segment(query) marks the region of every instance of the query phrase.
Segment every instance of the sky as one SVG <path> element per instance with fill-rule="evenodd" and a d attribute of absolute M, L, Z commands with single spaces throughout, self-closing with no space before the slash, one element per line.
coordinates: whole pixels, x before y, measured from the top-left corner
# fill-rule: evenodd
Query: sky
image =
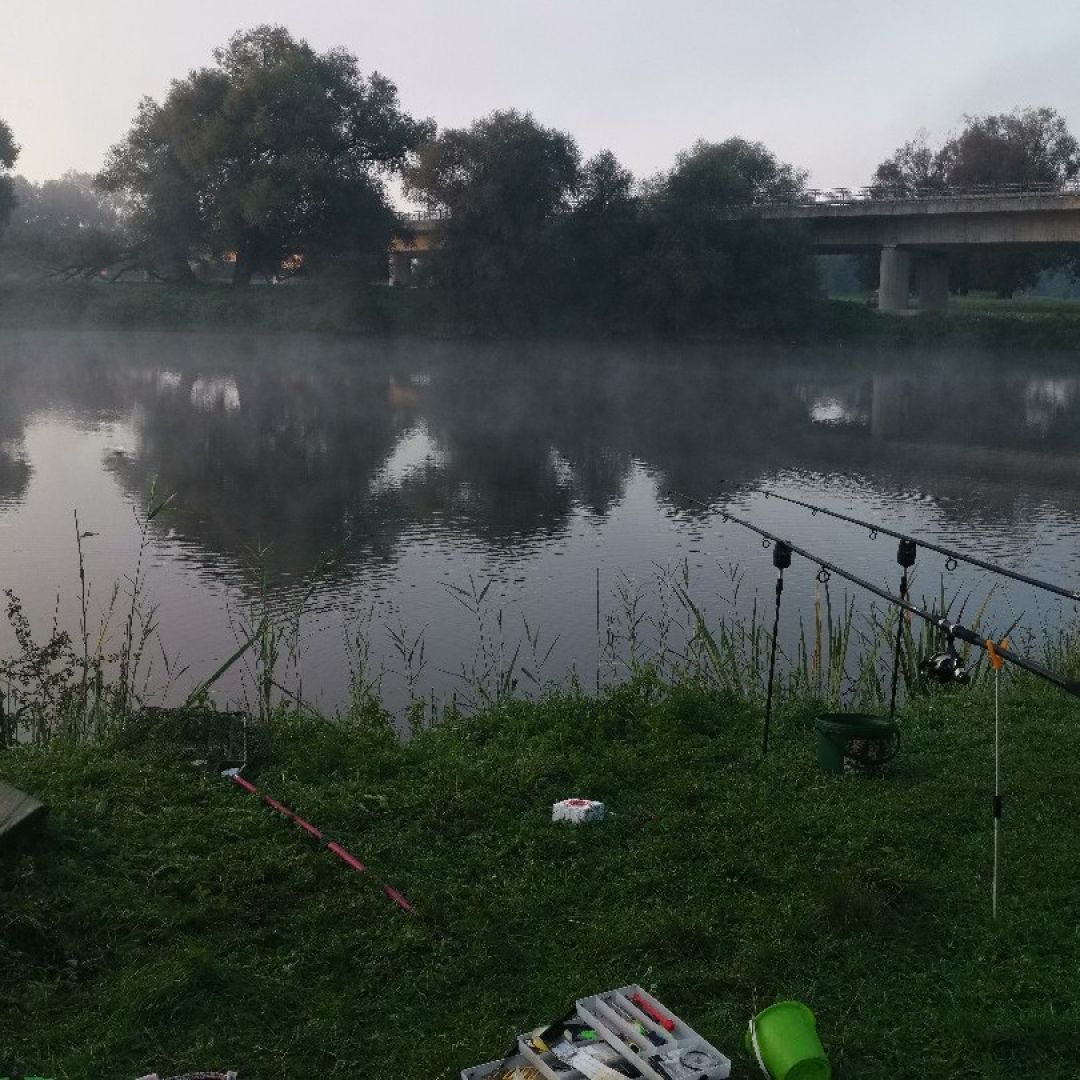
<path fill-rule="evenodd" d="M 922 128 L 935 142 L 959 126 L 965 113 L 1003 112 L 1018 106 L 1053 105 L 1080 134 L 1080 79 L 1074 74 L 1080 40 L 1080 6 L 1073 0 L 1045 0 L 1030 9 L 1011 0 L 908 0 L 896 4 L 847 0 L 471 0 L 258 0 L 39 0 L 35 3 L 5 3 L 0 18 L 0 112 L 23 149 L 15 170 L 37 182 L 70 170 L 95 171 L 129 126 L 141 96 L 164 97 L 171 80 L 212 62 L 211 51 L 238 29 L 279 22 L 320 50 L 343 45 L 356 55 L 364 72 L 378 70 L 396 82 L 404 109 L 446 127 L 463 126 L 497 108 L 515 107 L 575 136 L 584 156 L 609 148 L 639 177 L 670 167 L 677 153 L 699 138 L 716 141 L 735 135 L 762 141 L 784 160 L 808 169 L 814 187 L 855 186 L 867 183 L 876 164 Z"/>

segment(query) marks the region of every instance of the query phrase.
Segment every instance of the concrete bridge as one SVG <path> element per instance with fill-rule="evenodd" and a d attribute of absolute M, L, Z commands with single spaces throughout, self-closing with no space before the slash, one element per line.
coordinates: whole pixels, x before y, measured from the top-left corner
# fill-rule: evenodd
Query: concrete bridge
<path fill-rule="evenodd" d="M 794 220 L 806 223 L 812 245 L 821 253 L 856 253 L 880 250 L 879 311 L 892 312 L 906 311 L 914 282 L 921 311 L 944 310 L 949 298 L 949 254 L 988 248 L 1058 248 L 1074 244 L 1080 252 L 1080 184 L 1073 182 L 1060 185 L 1036 184 L 945 190 L 911 189 L 894 193 L 879 186 L 857 189 L 810 190 L 790 200 L 777 200 L 717 209 L 714 213 L 722 220 L 739 220 L 750 216 L 773 220 Z M 436 245 L 446 217 L 422 213 L 402 215 L 411 236 L 396 240 L 390 252 L 390 284 L 410 285 L 414 268 Z"/>
<path fill-rule="evenodd" d="M 945 309 L 949 294 L 948 254 L 988 248 L 1059 248 L 1066 245 L 1080 245 L 1080 189 L 1073 184 L 1060 186 L 1040 184 L 943 191 L 920 190 L 891 194 L 879 187 L 807 192 L 796 201 L 766 203 L 720 211 L 724 218 L 736 219 L 751 215 L 774 220 L 798 220 L 806 223 L 813 246 L 822 253 L 855 253 L 880 250 L 879 311 L 896 312 L 907 310 L 913 279 L 917 287 L 920 311 Z"/>
<path fill-rule="evenodd" d="M 389 285 L 394 286 L 409 286 L 413 284 L 415 271 L 438 245 L 440 231 L 448 219 L 448 215 L 440 213 L 430 213 L 421 211 L 398 215 L 405 225 L 401 235 L 393 239 L 389 254 Z"/>

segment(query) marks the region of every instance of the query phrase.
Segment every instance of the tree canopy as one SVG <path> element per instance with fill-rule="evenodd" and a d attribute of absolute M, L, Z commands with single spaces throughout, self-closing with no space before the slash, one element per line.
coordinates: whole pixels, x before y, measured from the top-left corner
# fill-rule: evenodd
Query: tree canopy
<path fill-rule="evenodd" d="M 459 284 L 494 282 L 527 274 L 535 259 L 542 234 L 557 213 L 567 209 L 579 182 L 580 154 L 571 135 L 541 125 L 528 113 L 499 110 L 463 129 L 448 129 L 421 145 L 404 173 L 405 191 L 429 209 L 448 214 L 447 236 L 440 268 L 447 279 Z"/>
<path fill-rule="evenodd" d="M 19 151 L 10 127 L 0 118 L 0 232 L 2 232 L 9 219 L 16 202 L 13 180 L 7 173 L 14 167 Z"/>
<path fill-rule="evenodd" d="M 718 324 L 793 324 L 802 321 L 819 290 L 816 265 L 799 223 L 761 220 L 750 216 L 728 219 L 718 212 L 735 206 L 795 198 L 805 187 L 806 173 L 778 160 L 765 145 L 734 137 L 719 143 L 698 142 L 677 156 L 674 168 L 646 184 L 646 219 L 653 232 L 647 255 L 637 262 L 636 283 L 640 306 L 653 312 L 656 323 L 667 329 L 687 329 Z"/>
<path fill-rule="evenodd" d="M 264 25 L 232 36 L 227 46 L 214 51 L 215 64 L 173 82 L 163 103 L 143 99 L 127 138 L 112 148 L 99 180 L 106 189 L 124 194 L 130 202 L 132 224 L 141 250 L 169 276 L 184 277 L 190 259 L 211 254 L 235 257 L 234 282 L 247 283 L 255 272 L 274 273 L 288 256 L 299 253 L 309 260 L 365 247 L 380 259 L 395 223 L 383 186 L 387 176 L 402 167 L 411 149 L 434 132 L 432 121 L 416 121 L 400 109 L 395 84 L 377 73 L 364 77 L 354 56 L 340 47 L 319 53 L 281 27 Z"/>
<path fill-rule="evenodd" d="M 698 217 L 733 206 L 794 199 L 805 188 L 807 173 L 781 161 L 762 143 L 732 137 L 717 144 L 701 140 L 677 155 L 674 168 L 654 183 L 653 197 L 666 211 Z"/>
<path fill-rule="evenodd" d="M 1070 132 L 1063 117 L 1051 107 L 1016 109 L 1009 113 L 964 117 L 964 128 L 944 142 L 936 151 L 929 146 L 925 131 L 903 145 L 877 167 L 873 183 L 875 187 L 891 188 L 901 195 L 913 193 L 916 188 L 961 188 L 984 185 L 1059 183 L 1076 177 L 1080 172 L 1080 145 Z"/>
<path fill-rule="evenodd" d="M 117 198 L 96 188 L 92 175 L 70 171 L 58 179 L 35 184 L 20 176 L 14 178 L 17 202 L 4 243 L 5 250 L 22 271 L 69 277 L 88 277 L 110 268 L 120 268 L 126 247 L 126 238 Z"/>

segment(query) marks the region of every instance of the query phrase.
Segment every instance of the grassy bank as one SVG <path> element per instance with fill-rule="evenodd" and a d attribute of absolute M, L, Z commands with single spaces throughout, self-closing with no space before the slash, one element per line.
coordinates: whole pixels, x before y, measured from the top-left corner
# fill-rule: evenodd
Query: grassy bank
<path fill-rule="evenodd" d="M 574 311 L 520 310 L 511 316 L 467 299 L 459 303 L 439 290 L 315 284 L 275 287 L 258 285 L 239 290 L 226 286 L 184 287 L 134 284 L 70 283 L 0 287 L 0 327 L 141 328 L 239 330 L 251 332 L 313 331 L 373 334 L 406 333 L 433 336 L 638 336 L 649 331 L 640 326 L 605 327 Z M 946 313 L 921 316 L 880 316 L 860 298 L 823 300 L 800 332 L 774 331 L 764 323 L 756 333 L 763 339 L 779 337 L 814 344 L 865 344 L 892 347 L 957 347 L 993 350 L 1028 349 L 1070 350 L 1080 348 L 1080 304 L 1068 301 L 955 297 Z M 745 328 L 729 336 L 745 339 L 756 335 Z"/>
<path fill-rule="evenodd" d="M 936 313 L 881 316 L 862 299 L 832 299 L 821 306 L 815 325 L 808 332 L 808 340 L 830 343 L 870 344 L 891 347 L 945 347 L 1005 352 L 1011 350 L 1080 350 L 1080 304 L 1069 301 L 1025 299 L 1005 300 L 989 297 L 972 296 L 951 299 L 947 312 Z"/>
<path fill-rule="evenodd" d="M 253 332 L 311 331 L 385 333 L 405 330 L 421 333 L 437 332 L 438 313 L 423 290 L 394 290 L 378 286 L 303 285 L 279 286 L 254 285 L 240 290 L 225 286 L 178 286 L 131 284 L 69 283 L 0 287 L 0 327 L 30 327 L 185 329 L 243 330 Z"/>
<path fill-rule="evenodd" d="M 44 1075 L 120 1077 L 228 1065 L 246 1080 L 307 1077 L 451 1078 L 464 1066 L 503 1054 L 516 1033 L 558 1016 L 579 996 L 637 979 L 737 1061 L 734 1076 L 757 1075 L 741 1048 L 741 1034 L 752 1009 L 789 995 L 812 1005 L 839 1078 L 1073 1077 L 1080 1034 L 1075 886 L 1080 849 L 1080 762 L 1074 752 L 1076 703 L 1028 679 L 1010 682 L 1004 698 L 1004 873 L 1000 918 L 990 921 L 992 714 L 988 690 L 935 693 L 910 705 L 896 771 L 883 781 L 828 777 L 815 767 L 808 705 L 787 707 L 768 760 L 760 759 L 760 710 L 692 687 L 669 688 L 642 677 L 595 699 L 564 691 L 532 703 L 508 702 L 399 742 L 378 719 L 337 724 L 292 716 L 277 718 L 250 778 L 335 836 L 414 903 L 423 916 L 413 920 L 389 903 L 370 876 L 353 874 L 250 796 L 191 763 L 192 751 L 166 738 L 120 735 L 97 747 L 52 744 L 0 753 L 0 776 L 51 801 L 52 813 L 41 841 L 0 859 L 0 1054 Z M 604 799 L 612 814 L 601 826 L 578 829 L 550 825 L 550 802 L 574 793 Z"/>

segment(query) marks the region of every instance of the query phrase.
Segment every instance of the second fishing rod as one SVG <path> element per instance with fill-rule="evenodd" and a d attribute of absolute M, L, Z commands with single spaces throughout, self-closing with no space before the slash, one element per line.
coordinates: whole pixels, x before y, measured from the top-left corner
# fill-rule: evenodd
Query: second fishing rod
<path fill-rule="evenodd" d="M 782 571 L 790 565 L 790 555 L 795 554 L 817 565 L 819 579 L 825 581 L 834 574 L 895 606 L 902 611 L 922 619 L 937 629 L 950 645 L 957 640 L 989 652 L 993 651 L 1004 660 L 1039 677 L 1076 697 L 1080 697 L 1080 682 L 1062 675 L 1001 645 L 995 647 L 973 630 L 957 622 L 951 622 L 946 615 L 939 615 L 921 608 L 905 596 L 898 596 L 879 586 L 727 510 L 717 510 L 721 517 L 753 532 L 767 542 L 766 546 L 775 545 L 773 561 L 778 570 L 777 613 L 782 589 Z M 677 497 L 707 509 L 713 509 L 708 504 L 690 496 L 672 492 Z M 774 625 L 773 651 L 776 646 Z"/>
<path fill-rule="evenodd" d="M 961 562 L 1003 577 L 1009 578 L 1074 602 L 1080 602 L 1080 589 L 1069 589 L 918 537 L 913 536 L 818 505 L 753 484 L 732 484 L 732 490 L 755 493 L 763 496 L 767 499 L 776 499 L 809 510 L 814 515 L 821 514 L 868 530 L 872 538 L 882 535 L 937 553 L 945 557 L 947 570 L 952 570 Z"/>

